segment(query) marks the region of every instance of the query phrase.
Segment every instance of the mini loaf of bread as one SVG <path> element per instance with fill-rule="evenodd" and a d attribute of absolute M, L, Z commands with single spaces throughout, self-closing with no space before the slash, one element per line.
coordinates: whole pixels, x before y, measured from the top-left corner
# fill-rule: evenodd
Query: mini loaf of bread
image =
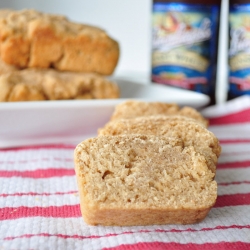
<path fill-rule="evenodd" d="M 109 225 L 126 226 L 141 225 L 164 224 L 187 224 L 199 222 L 205 218 L 211 208 L 215 203 L 217 196 L 217 185 L 214 179 L 214 174 L 207 166 L 205 158 L 201 155 L 191 146 L 187 147 L 183 146 L 181 140 L 147 135 L 121 135 L 119 136 L 101 136 L 83 141 L 75 148 L 75 167 L 76 175 L 80 197 L 80 203 L 82 215 L 86 223 L 93 225 Z"/>
<path fill-rule="evenodd" d="M 51 100 L 81 99 L 94 99 L 119 98 L 119 89 L 117 85 L 101 76 L 95 74 L 87 73 L 60 72 L 53 70 L 39 70 L 28 69 L 14 72 L 0 76 L 0 102 L 15 101 L 28 101 Z"/>
<path fill-rule="evenodd" d="M 199 112 L 194 109 L 190 107 L 184 107 L 180 109 L 180 108 L 177 104 L 173 104 L 158 102 L 146 102 L 140 101 L 130 100 L 124 102 L 117 105 L 111 119 L 112 120 L 133 118 L 141 116 L 160 115 L 180 115 L 189 117 L 194 119 L 198 121 L 204 125 L 206 128 L 208 125 L 208 120 L 203 117 Z"/>
<path fill-rule="evenodd" d="M 5 10 L 0 13 L 0 33 L 1 55 L 2 59 L 7 63 L 22 68 L 33 67 L 42 68 L 47 68 L 51 67 L 63 71 L 86 72 L 92 72 L 107 75 L 111 75 L 117 64 L 119 56 L 119 46 L 117 42 L 108 36 L 106 32 L 96 27 L 76 23 L 69 21 L 66 17 L 58 15 L 53 15 L 32 10 L 13 11 Z"/>
<path fill-rule="evenodd" d="M 109 122 L 102 128 L 98 130 L 98 135 L 112 135 L 131 134 L 154 135 L 168 137 L 178 138 L 182 140 L 185 146 L 193 146 L 197 152 L 205 156 L 206 161 L 209 168 L 214 172 L 216 171 L 216 166 L 221 150 L 218 140 L 214 134 L 208 130 L 202 125 L 194 120 L 190 118 L 182 116 L 171 116 L 159 115 L 157 116 L 149 116 L 127 119 L 122 119 L 114 120 Z"/>

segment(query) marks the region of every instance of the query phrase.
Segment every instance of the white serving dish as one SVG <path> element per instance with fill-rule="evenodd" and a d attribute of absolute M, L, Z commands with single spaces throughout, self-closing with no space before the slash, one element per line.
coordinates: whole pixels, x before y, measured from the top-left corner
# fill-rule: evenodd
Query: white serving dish
<path fill-rule="evenodd" d="M 182 106 L 187 105 L 195 108 L 199 108 L 209 103 L 209 97 L 205 95 L 189 91 L 156 84 L 142 84 L 120 79 L 115 79 L 121 90 L 121 99 L 95 100 L 79 100 L 49 101 L 0 103 L 0 148 L 4 148 L 21 146 L 47 144 L 53 144 L 62 143 L 67 144 L 71 143 L 75 145 L 88 137 L 95 136 L 98 128 L 102 127 L 109 119 L 117 104 L 128 99 L 135 99 L 149 101 L 156 101 L 176 103 Z"/>

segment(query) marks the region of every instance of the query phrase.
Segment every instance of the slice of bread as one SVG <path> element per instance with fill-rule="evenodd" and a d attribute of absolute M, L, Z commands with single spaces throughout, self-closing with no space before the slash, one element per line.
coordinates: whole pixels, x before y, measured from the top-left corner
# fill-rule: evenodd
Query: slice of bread
<path fill-rule="evenodd" d="M 98 129 L 98 135 L 110 135 L 133 134 L 156 135 L 160 136 L 178 138 L 182 140 L 185 146 L 193 146 L 197 152 L 205 156 L 208 165 L 210 169 L 214 172 L 216 171 L 216 166 L 219 156 L 221 152 L 221 148 L 218 140 L 214 134 L 208 130 L 202 125 L 194 120 L 187 117 L 181 116 L 171 116 L 160 115 L 156 116 L 149 116 L 141 117 L 130 119 L 122 119 L 114 120 L 109 122 L 102 128 Z"/>
<path fill-rule="evenodd" d="M 72 22 L 63 16 L 44 13 L 32 10 L 11 11 L 7 10 L 0 12 L 0 29 L 1 57 L 7 63 L 22 68 L 47 68 L 51 67 L 61 71 L 88 72 L 98 73 L 104 75 L 108 75 L 112 74 L 117 64 L 119 57 L 119 43 L 109 37 L 105 31 L 96 27 Z"/>
<path fill-rule="evenodd" d="M 135 117 L 155 115 L 180 115 L 189 117 L 194 119 L 198 121 L 206 127 L 208 126 L 208 120 L 203 117 L 198 111 L 190 107 L 186 107 L 180 108 L 177 104 L 157 102 L 146 102 L 133 100 L 129 100 L 124 102 L 117 105 L 113 114 L 111 118 L 111 120 L 123 119 L 135 118 Z"/>
<path fill-rule="evenodd" d="M 27 101 L 50 100 L 82 99 L 111 99 L 119 97 L 119 89 L 116 84 L 97 74 L 85 73 L 61 72 L 53 70 L 43 70 L 28 69 L 14 72 L 0 76 L 0 102 L 13 101 Z"/>
<path fill-rule="evenodd" d="M 93 225 L 109 225 L 126 226 L 160 224 L 187 224 L 199 222 L 204 219 L 215 202 L 217 197 L 217 185 L 214 179 L 214 174 L 208 167 L 204 157 L 195 151 L 194 146 L 185 147 L 180 140 L 176 139 L 142 135 L 122 135 L 118 136 L 101 136 L 83 141 L 75 148 L 75 168 L 80 198 L 81 212 L 86 223 Z"/>

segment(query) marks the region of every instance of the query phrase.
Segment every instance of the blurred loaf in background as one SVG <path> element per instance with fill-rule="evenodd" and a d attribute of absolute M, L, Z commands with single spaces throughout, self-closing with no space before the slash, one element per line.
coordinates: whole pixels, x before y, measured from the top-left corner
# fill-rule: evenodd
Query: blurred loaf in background
<path fill-rule="evenodd" d="M 119 56 L 119 46 L 117 42 L 108 36 L 106 32 L 96 27 L 72 22 L 68 20 L 65 16 L 47 14 L 33 10 L 25 10 L 17 11 L 3 10 L 0 20 L 0 32 L 1 54 L 2 59 L 7 63 L 22 68 L 32 67 L 47 68 L 53 67 L 58 70 L 64 71 L 85 72 L 94 72 L 104 75 L 108 75 L 112 74 L 117 64 Z"/>
<path fill-rule="evenodd" d="M 0 76 L 0 102 L 13 101 L 29 101 L 56 100 L 79 99 L 96 99 L 119 98 L 119 90 L 117 85 L 101 76 L 93 73 L 60 72 L 52 69 L 41 70 L 43 69 L 24 69 L 26 70 L 17 71 Z"/>
<path fill-rule="evenodd" d="M 13 101 L 59 100 L 72 99 L 94 99 L 119 98 L 119 90 L 117 84 L 106 79 L 106 75 L 111 75 L 114 71 L 117 65 L 119 57 L 119 44 L 114 40 L 104 31 L 96 27 L 72 22 L 67 17 L 59 15 L 53 15 L 32 10 L 24 10 L 16 11 L 3 8 L 0 12 L 0 57 L 0 102 Z"/>

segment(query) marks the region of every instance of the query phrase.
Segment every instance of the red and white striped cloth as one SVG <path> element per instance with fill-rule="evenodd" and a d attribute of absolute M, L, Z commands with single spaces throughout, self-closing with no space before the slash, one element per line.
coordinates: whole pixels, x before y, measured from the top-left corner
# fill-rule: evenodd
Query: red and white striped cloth
<path fill-rule="evenodd" d="M 129 249 L 203 249 L 250 249 L 250 97 L 242 97 L 232 101 L 221 107 L 211 107 L 203 111 L 210 119 L 211 125 L 209 129 L 215 133 L 220 140 L 223 150 L 219 161 L 216 178 L 218 185 L 218 200 L 206 219 L 201 223 L 193 225 L 176 225 L 125 227 L 114 227 L 88 226 L 81 217 L 73 161 L 73 151 L 75 146 L 58 145 L 29 147 L 0 150 L 0 249 L 100 249 L 114 249 L 118 250 Z"/>

